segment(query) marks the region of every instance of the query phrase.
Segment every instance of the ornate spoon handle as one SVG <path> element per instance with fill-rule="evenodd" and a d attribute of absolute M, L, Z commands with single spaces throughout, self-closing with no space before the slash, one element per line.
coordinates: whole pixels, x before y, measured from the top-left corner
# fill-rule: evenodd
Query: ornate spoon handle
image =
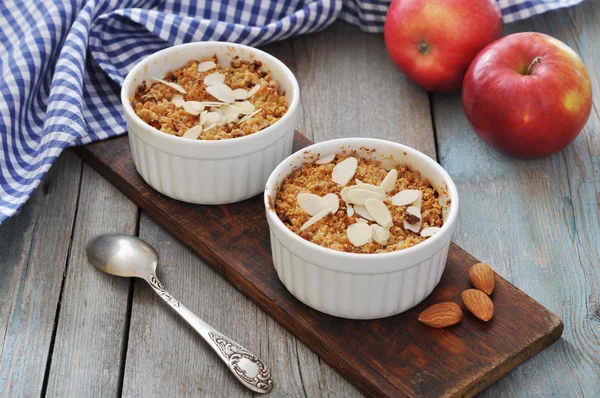
<path fill-rule="evenodd" d="M 180 315 L 194 329 L 201 335 L 225 363 L 237 379 L 248 388 L 259 393 L 268 393 L 273 388 L 273 382 L 270 373 L 270 369 L 256 356 L 248 350 L 210 326 L 177 300 L 169 293 L 166 291 L 161 283 L 154 274 L 150 274 L 146 280 L 156 293 Z"/>

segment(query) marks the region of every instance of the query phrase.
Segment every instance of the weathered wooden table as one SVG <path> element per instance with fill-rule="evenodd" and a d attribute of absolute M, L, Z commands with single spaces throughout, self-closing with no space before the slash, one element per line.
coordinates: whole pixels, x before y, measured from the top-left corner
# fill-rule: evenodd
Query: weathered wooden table
<path fill-rule="evenodd" d="M 596 95 L 591 119 L 575 143 L 557 155 L 537 160 L 519 160 L 500 155 L 477 138 L 464 119 L 459 95 L 429 95 L 405 78 L 388 60 L 381 35 L 365 35 L 349 25 L 337 23 L 320 33 L 268 46 L 268 51 L 283 59 L 298 76 L 303 96 L 299 130 L 316 141 L 339 137 L 362 136 L 385 138 L 411 145 L 438 159 L 456 181 L 461 195 L 461 217 L 454 241 L 494 267 L 499 273 L 565 320 L 564 338 L 484 391 L 483 396 L 600 396 L 600 111 L 600 1 L 589 0 L 582 5 L 506 26 L 506 33 L 530 30 L 548 33 L 567 43 L 582 56 L 591 74 Z M 83 249 L 89 237 L 105 231 L 136 234 L 156 247 L 162 257 L 158 273 L 168 289 L 205 320 L 259 354 L 272 368 L 276 385 L 272 396 L 323 396 L 346 397 L 361 395 L 345 380 L 183 246 L 72 153 L 65 152 L 19 215 L 0 226 L 0 396 L 108 397 L 113 396 L 249 396 L 203 342 L 141 282 L 103 275 L 87 263 Z"/>

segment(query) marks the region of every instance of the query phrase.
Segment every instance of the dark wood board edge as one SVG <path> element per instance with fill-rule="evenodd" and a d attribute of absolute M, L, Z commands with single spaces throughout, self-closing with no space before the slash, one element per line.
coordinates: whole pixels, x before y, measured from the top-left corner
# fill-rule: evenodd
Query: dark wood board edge
<path fill-rule="evenodd" d="M 210 248 L 200 241 L 187 237 L 185 229 L 175 223 L 165 227 L 171 234 L 184 243 L 205 260 L 220 274 L 299 339 L 308 346 L 347 380 L 367 396 L 398 396 L 400 389 L 375 370 L 367 375 L 361 372 L 358 367 L 347 366 L 343 364 L 352 362 L 350 358 L 342 352 L 334 352 L 330 346 L 326 345 L 315 335 L 307 332 L 297 320 L 271 301 L 268 297 L 245 278 L 243 274 L 224 269 L 219 258 Z M 505 359 L 502 363 L 496 365 L 492 371 L 466 381 L 462 388 L 448 392 L 447 396 L 473 396 L 548 346 L 562 335 L 564 325 L 560 319 L 514 286 L 515 292 L 526 297 L 548 313 L 552 321 L 548 331 L 522 350 Z M 156 208 L 148 197 L 141 195 L 136 195 L 136 191 L 117 173 L 99 159 L 87 146 L 73 148 L 79 156 L 153 218 L 158 221 L 168 215 Z M 297 132 L 293 141 L 296 148 L 308 145 L 312 142 Z M 460 247 L 452 244 L 454 248 L 464 252 Z M 509 282 L 498 276 L 501 281 L 510 285 Z M 371 379 L 369 384 L 366 379 Z"/>
<path fill-rule="evenodd" d="M 505 284 L 511 287 L 513 294 L 530 301 L 532 306 L 538 307 L 538 310 L 546 313 L 549 324 L 545 333 L 541 333 L 537 339 L 524 347 L 523 349 L 504 359 L 504 361 L 495 365 L 491 371 L 484 373 L 479 377 L 474 378 L 467 383 L 463 387 L 453 391 L 448 391 L 447 397 L 471 397 L 482 391 L 487 387 L 549 346 L 561 337 L 564 329 L 564 323 L 558 316 L 547 309 L 520 289 L 515 286 L 498 274 L 494 272 L 497 285 Z M 449 257 L 452 253 L 454 248 L 458 248 L 462 253 L 463 256 L 468 257 L 468 262 L 473 264 L 480 261 L 455 243 L 451 243 L 451 247 L 449 253 Z"/>
<path fill-rule="evenodd" d="M 552 314 L 554 316 L 553 323 L 546 334 L 541 335 L 539 339 L 529 345 L 523 350 L 514 354 L 501 364 L 497 366 L 490 372 L 486 374 L 482 377 L 473 381 L 467 388 L 452 395 L 457 396 L 471 397 L 475 395 L 504 376 L 508 373 L 548 347 L 562 336 L 564 328 L 564 323 L 556 315 Z"/>

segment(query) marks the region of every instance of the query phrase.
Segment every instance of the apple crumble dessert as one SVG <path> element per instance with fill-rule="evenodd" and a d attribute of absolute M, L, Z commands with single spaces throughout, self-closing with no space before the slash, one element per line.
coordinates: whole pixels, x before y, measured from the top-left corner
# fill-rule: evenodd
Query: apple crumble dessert
<path fill-rule="evenodd" d="M 144 81 L 136 90 L 134 96 L 130 101 L 135 113 L 147 124 L 167 134 L 195 140 L 220 140 L 240 137 L 252 134 L 271 126 L 285 114 L 288 108 L 284 91 L 280 91 L 280 86 L 263 67 L 260 61 L 248 61 L 236 59 L 227 67 L 220 66 L 217 56 L 201 61 L 191 61 L 182 67 L 169 72 L 161 79 L 152 77 L 153 82 L 149 85 Z"/>
<path fill-rule="evenodd" d="M 383 169 L 380 162 L 361 158 L 354 152 L 346 155 L 328 153 L 313 163 L 307 163 L 283 180 L 275 201 L 274 207 L 278 216 L 291 231 L 303 238 L 318 245 L 343 252 L 364 253 L 379 253 L 396 251 L 410 247 L 422 242 L 439 231 L 442 225 L 442 207 L 439 202 L 439 193 L 428 180 L 408 166 L 398 165 L 388 171 Z"/>

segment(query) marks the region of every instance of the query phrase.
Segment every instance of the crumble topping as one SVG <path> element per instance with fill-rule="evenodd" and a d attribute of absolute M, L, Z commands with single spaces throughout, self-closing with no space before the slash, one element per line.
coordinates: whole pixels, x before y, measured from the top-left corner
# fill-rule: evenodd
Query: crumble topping
<path fill-rule="evenodd" d="M 130 101 L 135 112 L 144 122 L 165 133 L 187 139 L 216 140 L 228 139 L 250 135 L 271 126 L 287 112 L 288 106 L 285 96 L 279 85 L 263 67 L 260 61 L 233 60 L 229 67 L 222 67 L 218 62 L 218 58 L 214 56 L 200 61 L 190 61 L 182 67 L 169 72 L 163 78 L 153 77 L 150 85 L 145 81 L 137 87 L 134 96 Z"/>
<path fill-rule="evenodd" d="M 438 232 L 442 225 L 442 207 L 439 203 L 439 194 L 428 179 L 421 177 L 420 173 L 405 165 L 397 165 L 388 172 L 381 167 L 381 162 L 363 159 L 353 152 L 349 154 L 325 154 L 313 163 L 307 163 L 283 180 L 274 204 L 276 214 L 292 232 L 309 241 L 334 250 L 357 253 L 377 253 L 397 251 L 413 246 L 424 241 Z"/>

